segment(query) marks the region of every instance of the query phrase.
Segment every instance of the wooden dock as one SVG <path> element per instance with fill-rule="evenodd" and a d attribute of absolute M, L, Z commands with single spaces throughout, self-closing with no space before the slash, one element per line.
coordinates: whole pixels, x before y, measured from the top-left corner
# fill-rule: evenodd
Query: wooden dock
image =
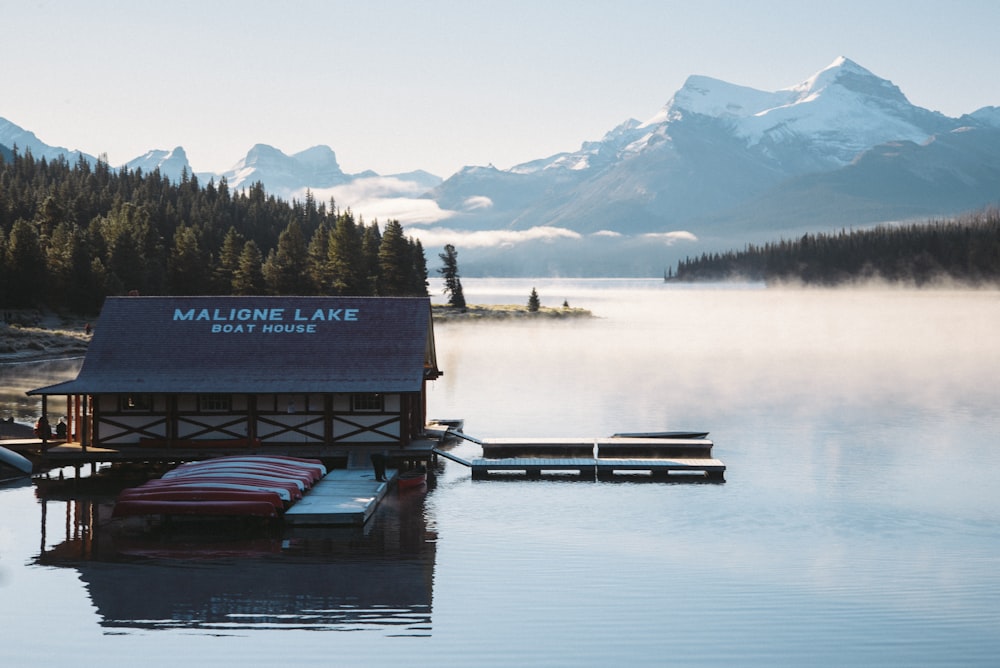
<path fill-rule="evenodd" d="M 711 456 L 713 441 L 703 438 L 614 437 L 604 438 L 511 438 L 477 439 L 458 432 L 457 436 L 482 446 L 483 456 L 469 461 L 435 448 L 435 453 L 469 467 L 473 478 L 479 480 L 490 478 L 493 474 L 522 473 L 533 479 L 546 474 L 573 472 L 587 480 L 612 480 L 619 474 L 647 473 L 653 478 L 676 479 L 683 474 L 687 480 L 701 478 L 713 481 L 723 481 L 726 465 Z"/>
<path fill-rule="evenodd" d="M 723 480 L 726 467 L 721 460 L 710 458 L 663 459 L 556 458 L 534 457 L 496 459 L 478 458 L 466 463 L 471 468 L 473 480 L 489 479 L 492 474 L 516 472 L 521 472 L 532 478 L 537 478 L 547 473 L 563 473 L 574 470 L 582 478 L 590 480 L 609 480 L 619 473 L 646 472 L 653 476 L 665 477 L 698 474 L 709 480 Z"/>
<path fill-rule="evenodd" d="M 332 470 L 298 501 L 283 514 L 285 523 L 291 525 L 354 526 L 364 525 L 375 511 L 397 474 L 395 470 L 386 470 L 386 482 L 376 481 L 373 469 L 350 468 Z"/>

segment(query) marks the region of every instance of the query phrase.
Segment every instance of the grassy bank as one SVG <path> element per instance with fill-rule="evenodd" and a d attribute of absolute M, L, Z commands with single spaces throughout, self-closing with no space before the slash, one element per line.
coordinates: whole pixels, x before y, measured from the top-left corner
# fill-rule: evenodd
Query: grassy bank
<path fill-rule="evenodd" d="M 0 362 L 30 361 L 40 359 L 52 359 L 84 355 L 89 343 L 90 335 L 85 331 L 86 321 L 63 318 L 54 314 L 31 311 L 4 312 L 4 322 L 0 324 Z"/>
<path fill-rule="evenodd" d="M 45 327 L 12 325 L 8 326 L 0 326 L 0 361 L 27 361 L 38 359 L 80 356 L 85 353 L 90 337 L 81 330 L 57 327 L 52 329 Z"/>
<path fill-rule="evenodd" d="M 539 310 L 532 312 L 524 305 L 469 305 L 464 309 L 457 309 L 444 305 L 432 305 L 434 321 L 471 321 L 521 319 L 557 319 L 587 317 L 593 317 L 592 313 L 586 309 L 565 307 L 555 308 L 541 306 Z"/>

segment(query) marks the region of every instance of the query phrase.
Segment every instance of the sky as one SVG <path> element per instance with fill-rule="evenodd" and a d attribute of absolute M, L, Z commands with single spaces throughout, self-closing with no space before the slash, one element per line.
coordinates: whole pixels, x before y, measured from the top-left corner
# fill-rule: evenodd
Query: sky
<path fill-rule="evenodd" d="M 629 118 L 650 119 L 694 73 L 768 91 L 794 86 L 844 55 L 900 87 L 912 103 L 953 116 L 1000 103 L 1000 43 L 996 39 L 1000 5 L 996 0 L 830 0 L 684 0 L 485 0 L 258 1 L 200 0 L 0 0 L 0 116 L 30 131 L 47 144 L 104 156 L 116 167 L 151 150 L 183 147 L 195 172 L 224 172 L 260 142 L 291 154 L 322 143 L 333 148 L 345 173 L 369 170 L 385 175 L 422 169 L 446 178 L 464 166 L 493 164 L 499 169 L 581 147 Z"/>

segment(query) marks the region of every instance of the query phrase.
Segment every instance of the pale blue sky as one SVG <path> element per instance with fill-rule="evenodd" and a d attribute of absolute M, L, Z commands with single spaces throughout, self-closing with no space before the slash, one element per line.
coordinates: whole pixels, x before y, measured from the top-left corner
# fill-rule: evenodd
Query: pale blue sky
<path fill-rule="evenodd" d="M 769 91 L 797 84 L 843 55 L 898 85 L 913 103 L 954 116 L 1000 102 L 1000 3 L 993 0 L 830 0 L 755 0 L 475 1 L 290 1 L 0 0 L 0 116 L 36 133 L 43 142 L 107 156 L 115 166 L 155 148 L 185 147 L 195 171 L 224 171 L 257 143 L 268 143 L 290 154 L 320 143 L 333 147 L 345 172 L 372 170 L 386 174 L 424 168 L 445 178 L 463 166 L 493 164 L 501 168 L 579 146 L 630 118 L 651 118 L 692 73 Z"/>

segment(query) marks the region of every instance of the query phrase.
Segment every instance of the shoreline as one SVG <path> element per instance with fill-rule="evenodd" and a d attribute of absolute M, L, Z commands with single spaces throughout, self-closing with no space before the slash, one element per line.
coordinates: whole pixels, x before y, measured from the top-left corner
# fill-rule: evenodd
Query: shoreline
<path fill-rule="evenodd" d="M 84 330 L 85 324 L 59 321 L 61 322 L 41 322 L 29 325 L 13 324 L 0 324 L 0 364 L 5 365 L 21 364 L 51 360 L 79 358 L 84 356 L 89 345 L 90 335 Z"/>
<path fill-rule="evenodd" d="M 523 305 L 497 304 L 484 305 L 468 304 L 465 309 L 458 309 L 442 304 L 432 304 L 433 317 L 436 322 L 523 319 L 546 319 L 591 318 L 595 317 L 591 311 L 582 308 L 564 307 L 551 307 L 541 306 L 538 310 L 533 312 Z"/>

